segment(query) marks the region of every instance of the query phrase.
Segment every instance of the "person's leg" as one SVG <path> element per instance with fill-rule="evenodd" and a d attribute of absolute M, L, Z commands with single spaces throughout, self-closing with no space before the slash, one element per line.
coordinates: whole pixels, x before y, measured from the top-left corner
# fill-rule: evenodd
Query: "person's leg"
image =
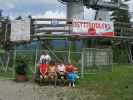
<path fill-rule="evenodd" d="M 71 87 L 71 82 L 69 80 L 69 87 Z"/>
<path fill-rule="evenodd" d="M 43 79 L 43 77 L 44 76 L 40 75 L 40 79 Z"/>
<path fill-rule="evenodd" d="M 48 69 L 48 64 L 44 64 L 43 66 L 44 70 L 44 75 L 47 73 Z"/>
<path fill-rule="evenodd" d="M 59 80 L 61 76 L 60 77 L 60 72 L 57 72 L 57 76 Z"/>
<path fill-rule="evenodd" d="M 72 87 L 75 87 L 76 75 L 77 74 L 73 72 L 72 75 Z"/>
<path fill-rule="evenodd" d="M 72 87 L 75 87 L 75 83 L 73 81 L 72 83 Z"/>

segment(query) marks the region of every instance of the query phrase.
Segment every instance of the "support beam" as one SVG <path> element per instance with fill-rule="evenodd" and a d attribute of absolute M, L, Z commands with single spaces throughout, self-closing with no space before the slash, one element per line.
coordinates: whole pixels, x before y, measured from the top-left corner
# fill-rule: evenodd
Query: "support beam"
<path fill-rule="evenodd" d="M 72 19 L 83 19 L 84 17 L 84 10 L 83 5 L 84 7 L 83 2 L 67 2 L 67 19 L 71 20 Z"/>

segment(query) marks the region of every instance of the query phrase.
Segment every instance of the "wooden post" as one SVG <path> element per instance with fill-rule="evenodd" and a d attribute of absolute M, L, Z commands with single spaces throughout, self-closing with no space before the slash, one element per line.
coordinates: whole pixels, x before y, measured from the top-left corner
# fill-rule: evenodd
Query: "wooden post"
<path fill-rule="evenodd" d="M 8 23 L 6 23 L 5 30 L 5 43 L 7 40 L 7 34 L 8 28 L 7 30 L 8 26 Z"/>
<path fill-rule="evenodd" d="M 38 49 L 36 47 L 36 51 L 35 60 L 35 64 L 34 68 L 35 66 L 34 73 L 36 73 L 37 69 L 36 70 L 37 64 L 38 53 Z"/>
<path fill-rule="evenodd" d="M 68 48 L 69 46 L 68 55 L 68 62 L 71 63 L 71 41 L 69 41 L 69 45 Z"/>
<path fill-rule="evenodd" d="M 81 78 L 84 78 L 84 50 L 82 50 L 81 55 Z"/>
<path fill-rule="evenodd" d="M 13 77 L 15 77 L 15 72 L 16 60 L 16 52 L 17 54 L 16 48 L 16 44 L 15 47 L 13 60 Z"/>

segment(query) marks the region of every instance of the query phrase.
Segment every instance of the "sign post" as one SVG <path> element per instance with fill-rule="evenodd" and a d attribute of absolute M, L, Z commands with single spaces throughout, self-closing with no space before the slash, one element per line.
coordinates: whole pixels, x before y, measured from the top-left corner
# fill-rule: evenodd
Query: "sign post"
<path fill-rule="evenodd" d="M 29 41 L 30 39 L 30 19 L 25 19 L 27 20 L 15 20 L 11 22 L 11 33 L 10 40 L 13 42 L 19 41 L 17 42 L 24 41 Z"/>

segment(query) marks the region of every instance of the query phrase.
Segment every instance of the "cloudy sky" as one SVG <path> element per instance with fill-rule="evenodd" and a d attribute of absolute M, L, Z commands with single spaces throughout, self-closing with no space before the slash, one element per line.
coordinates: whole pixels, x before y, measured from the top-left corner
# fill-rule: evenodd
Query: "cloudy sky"
<path fill-rule="evenodd" d="M 65 18 L 66 16 L 66 6 L 62 4 L 56 0 L 0 0 L 0 10 L 1 8 L 4 12 L 2 13 L 6 16 L 10 16 L 15 17 L 21 15 L 21 16 L 25 16 L 30 15 L 38 17 L 50 17 Z M 84 15 L 86 19 L 93 19 L 95 14 L 95 11 L 89 9 L 89 10 L 86 8 L 84 8 Z M 133 4 L 133 0 L 131 0 L 129 4 L 130 4 L 130 12 L 131 10 L 132 12 L 133 8 L 131 4 Z M 91 16 L 89 15 L 91 12 Z"/>

